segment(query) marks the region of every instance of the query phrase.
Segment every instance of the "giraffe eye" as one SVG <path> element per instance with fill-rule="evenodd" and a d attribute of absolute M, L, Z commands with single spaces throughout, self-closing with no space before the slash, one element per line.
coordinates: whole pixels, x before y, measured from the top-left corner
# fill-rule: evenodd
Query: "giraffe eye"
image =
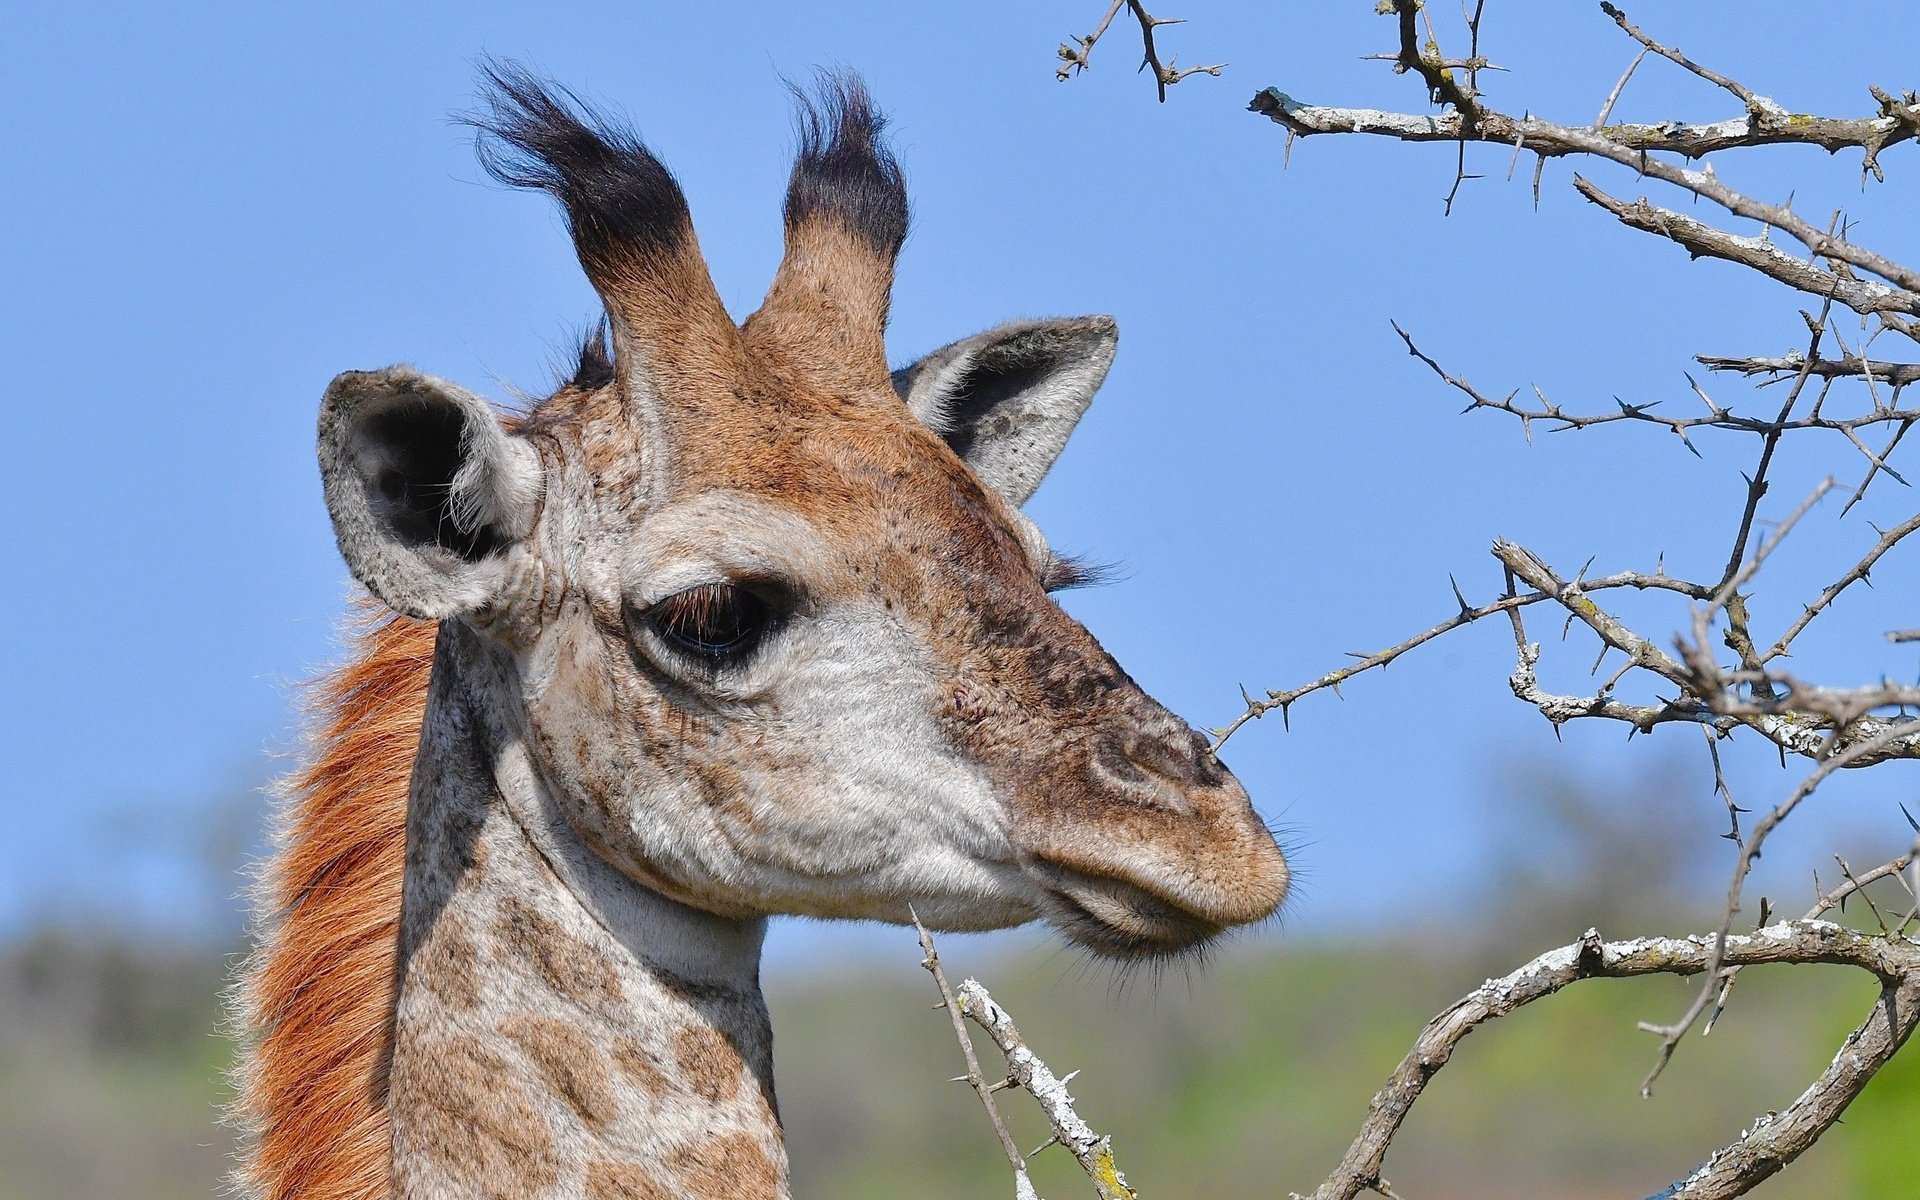
<path fill-rule="evenodd" d="M 695 586 L 660 600 L 646 611 L 646 620 L 663 639 L 684 652 L 711 661 L 738 657 L 752 648 L 770 625 L 772 614 L 768 604 L 752 592 L 725 582 Z"/>

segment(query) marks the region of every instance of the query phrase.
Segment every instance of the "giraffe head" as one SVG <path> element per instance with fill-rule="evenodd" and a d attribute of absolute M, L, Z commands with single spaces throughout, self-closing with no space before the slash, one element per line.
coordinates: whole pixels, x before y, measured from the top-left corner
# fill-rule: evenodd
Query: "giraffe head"
<path fill-rule="evenodd" d="M 472 393 L 404 367 L 340 375 L 325 393 L 320 422 L 321 468 L 340 546 L 356 577 L 394 608 L 417 617 L 464 623 L 496 647 L 513 683 L 504 704 L 546 788 L 586 845 L 636 882 L 715 914 L 907 919 L 909 904 L 933 926 L 979 930 L 1046 918 L 1076 943 L 1123 958 L 1174 952 L 1275 912 L 1288 887 L 1288 866 L 1242 788 L 1193 729 L 1154 702 L 1048 594 L 1075 577 L 1021 512 L 1109 368 L 1118 336 L 1108 317 L 1014 323 L 961 341 L 890 374 L 882 342 L 895 258 L 908 223 L 902 179 L 858 82 L 832 79 L 802 107 L 800 149 L 785 204 L 786 254 L 761 309 L 736 326 L 711 283 L 678 185 L 639 141 L 513 68 L 495 68 L 481 130 L 482 161 L 505 182 L 549 190 L 564 206 L 582 265 L 605 303 L 612 350 L 593 338 L 574 378 L 519 421 L 506 422 Z"/>

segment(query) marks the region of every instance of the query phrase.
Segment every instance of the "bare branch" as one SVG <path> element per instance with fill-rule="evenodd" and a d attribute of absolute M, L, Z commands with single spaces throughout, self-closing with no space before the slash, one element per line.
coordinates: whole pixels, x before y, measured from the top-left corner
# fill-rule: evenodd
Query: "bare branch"
<path fill-rule="evenodd" d="M 1078 1114 L 1064 1079 L 1055 1075 L 1026 1044 L 1008 1013 L 995 1002 L 983 986 L 972 978 L 963 981 L 956 992 L 962 1012 L 990 1036 L 1006 1058 L 1009 1078 L 1027 1090 L 1045 1113 L 1056 1141 L 1072 1154 L 1093 1182 L 1100 1200 L 1137 1200 L 1136 1194 L 1127 1184 L 1115 1164 L 1109 1137 L 1095 1133 Z"/>
<path fill-rule="evenodd" d="M 1920 96 L 1870 89 L 1878 111 L 1856 119 L 1799 114 L 1647 34 L 1611 2 L 1600 7 L 1640 49 L 1587 127 L 1492 109 L 1479 92 L 1481 6 L 1464 13 L 1473 44 L 1464 59 L 1443 53 L 1427 7 L 1417 0 L 1384 0 L 1378 10 L 1396 19 L 1395 73 L 1419 74 L 1437 114 L 1311 106 L 1270 87 L 1249 105 L 1296 136 L 1362 132 L 1409 142 L 1451 142 L 1456 147 L 1453 198 L 1466 178 L 1466 144 L 1496 144 L 1514 159 L 1593 156 L 1680 190 L 1761 227 L 1750 237 L 1642 198 L 1626 200 L 1575 174 L 1577 192 L 1627 225 L 1670 241 L 1694 255 L 1731 261 L 1819 300 L 1804 349 L 1780 358 L 1701 356 L 1708 369 L 1754 377 L 1759 388 L 1785 383 L 1785 398 L 1760 416 L 1734 412 L 1687 377 L 1706 414 L 1676 415 L 1616 398 L 1617 412 L 1568 413 L 1535 388 L 1538 403 L 1485 394 L 1423 352 L 1395 325 L 1409 352 L 1476 408 L 1514 415 L 1531 441 L 1536 423 L 1551 433 L 1619 421 L 1662 427 L 1698 456 L 1690 432 L 1708 428 L 1759 436 L 1762 445 L 1746 488 L 1734 541 L 1712 584 L 1666 575 L 1569 579 L 1519 544 L 1494 543 L 1509 582 L 1497 599 L 1475 607 L 1455 588 L 1458 612 L 1428 630 L 1289 691 L 1266 693 L 1220 734 L 1222 741 L 1247 720 L 1370 670 L 1459 627 L 1505 612 L 1517 649 L 1511 689 L 1555 724 L 1586 716 L 1621 721 L 1636 731 L 1675 721 L 1702 726 L 1712 752 L 1716 792 L 1727 805 L 1736 855 L 1719 929 L 1705 937 L 1667 944 L 1638 970 L 1620 964 L 1652 942 L 1605 946 L 1595 934 L 1483 988 L 1437 1018 L 1376 1100 L 1360 1138 L 1316 1197 L 1392 1191 L 1379 1176 L 1386 1148 L 1420 1090 L 1469 1029 L 1581 977 L 1662 971 L 1706 976 L 1685 1013 L 1670 1025 L 1642 1025 L 1662 1038 L 1649 1085 L 1703 1014 L 1725 1003 L 1735 970 L 1757 961 L 1823 961 L 1813 944 L 1846 942 L 1851 962 L 1881 977 L 1884 1003 L 1862 1023 L 1815 1084 L 1783 1111 L 1769 1114 L 1664 1195 L 1712 1198 L 1742 1194 L 1812 1145 L 1920 1021 L 1920 946 L 1905 936 L 1920 914 L 1920 880 L 1906 881 L 1920 848 L 1862 874 L 1841 863 L 1843 883 L 1819 897 L 1812 919 L 1879 879 L 1897 878 L 1915 899 L 1907 915 L 1869 903 L 1885 935 L 1876 938 L 1818 921 L 1770 926 L 1764 898 L 1754 935 L 1733 934 L 1746 880 L 1772 833 L 1836 771 L 1920 755 L 1920 687 L 1891 681 L 1848 688 L 1804 681 L 1771 669 L 1808 627 L 1920 526 L 1920 513 L 1890 530 L 1770 641 L 1754 636 L 1746 589 L 1798 519 L 1834 484 L 1830 479 L 1763 539 L 1755 539 L 1776 453 L 1788 432 L 1821 429 L 1841 436 L 1869 465 L 1847 508 L 1882 474 L 1906 482 L 1889 460 L 1920 414 L 1900 407 L 1901 390 L 1920 379 L 1920 364 L 1868 357 L 1876 336 L 1889 329 L 1920 342 L 1920 272 L 1860 245 L 1841 213 L 1824 226 L 1728 187 L 1703 158 L 1736 149 L 1793 144 L 1861 150 L 1863 171 L 1882 180 L 1881 153 L 1920 134 Z M 1607 121 L 1634 73 L 1650 55 L 1666 60 L 1737 99 L 1744 115 L 1719 122 L 1609 125 Z M 1796 787 L 1745 831 L 1721 770 L 1719 741 L 1744 728 L 1814 764 Z M 1601 640 L 1593 675 L 1614 653 L 1624 657 L 1591 695 L 1557 695 L 1539 685 L 1540 646 L 1527 637 L 1525 611 L 1549 601 Z M 1687 632 L 1667 651 L 1595 601 L 1599 591 L 1623 586 L 1656 587 L 1695 601 Z M 1867 318 L 1868 334 L 1854 346 L 1828 321 L 1836 303 Z M 1663 694 L 1645 700 L 1616 696 L 1623 681 L 1652 682 Z M 1783 958 L 1755 955 L 1755 945 L 1809 940 Z M 1773 244 L 1775 230 L 1799 242 L 1804 256 Z M 1872 947 L 1898 953 L 1898 968 L 1876 959 Z M 1916 629 L 1889 634 L 1894 641 L 1920 640 Z"/>
<path fill-rule="evenodd" d="M 1842 1045 L 1824 1072 L 1784 1110 L 1756 1117 L 1748 1130 L 1664 1194 L 1672 1200 L 1716 1200 L 1743 1195 L 1798 1157 L 1838 1121 L 1846 1109 L 1911 1034 L 1920 1015 L 1920 981 L 1910 974 L 1902 984 L 1885 986 L 1873 1009 Z"/>
<path fill-rule="evenodd" d="M 1631 203 L 1618 200 L 1576 173 L 1572 185 L 1583 196 L 1633 228 L 1656 234 L 1681 246 L 1695 258 L 1708 257 L 1738 263 L 1819 298 L 1836 300 L 1862 315 L 1890 313 L 1920 316 L 1920 294 L 1868 281 L 1849 279 L 1820 269 L 1810 261 L 1785 253 L 1763 238 L 1734 235 L 1668 209 L 1651 204 L 1644 197 Z"/>
<path fill-rule="evenodd" d="M 1605 644 L 1625 654 L 1634 664 L 1682 687 L 1688 682 L 1686 668 L 1602 609 L 1589 598 L 1582 583 L 1564 581 L 1539 557 L 1523 547 L 1501 539 L 1494 542 L 1492 553 L 1515 576 L 1558 602 L 1597 634 Z"/>
<path fill-rule="evenodd" d="M 1849 119 L 1792 114 L 1661 46 L 1624 24 L 1643 45 L 1736 92 L 1750 109 L 1745 118 L 1713 123 L 1574 127 L 1529 116 L 1516 118 L 1487 107 L 1471 89 L 1458 84 L 1433 38 L 1417 47 L 1413 27 L 1420 0 L 1388 0 L 1381 8 L 1398 16 L 1400 50 L 1394 57 L 1397 71 L 1418 71 L 1427 85 L 1428 99 L 1450 110 L 1435 116 L 1306 105 L 1274 87 L 1258 92 L 1248 107 L 1284 126 L 1294 138 L 1326 133 L 1368 133 L 1409 141 L 1485 142 L 1534 153 L 1542 159 L 1580 154 L 1602 158 L 1708 199 L 1731 213 L 1781 230 L 1802 243 L 1813 255 L 1878 276 L 1899 291 L 1920 296 L 1920 273 L 1805 220 L 1786 206 L 1768 205 L 1723 184 L 1710 169 L 1693 169 L 1656 156 L 1665 151 L 1691 160 L 1736 148 L 1783 144 L 1818 145 L 1830 151 L 1860 147 L 1867 169 L 1879 175 L 1878 154 L 1887 146 L 1911 139 L 1920 128 L 1920 97 L 1894 98 L 1876 90 L 1881 109 L 1875 116 Z"/>
<path fill-rule="evenodd" d="M 1562 409 L 1535 390 L 1541 406 L 1535 409 L 1516 402 L 1517 389 L 1503 397 L 1489 396 L 1459 376 L 1452 374 L 1419 347 L 1402 327 L 1389 322 L 1413 356 L 1431 369 L 1438 378 L 1470 399 L 1466 411 L 1481 409 L 1504 412 L 1519 419 L 1530 440 L 1533 422 L 1545 424 L 1552 433 L 1622 422 L 1650 424 L 1675 434 L 1692 450 L 1687 433 L 1702 428 L 1764 436 L 1800 430 L 1821 429 L 1842 433 L 1885 424 L 1901 425 L 1920 420 L 1920 409 L 1878 408 L 1856 416 L 1838 417 L 1819 414 L 1791 420 L 1791 408 L 1785 417 L 1744 416 L 1714 403 L 1695 383 L 1694 390 L 1709 407 L 1705 416 L 1678 417 L 1655 411 L 1659 402 L 1628 403 L 1617 399 L 1615 410 L 1583 414 Z M 1806 363 L 1804 353 L 1782 359 L 1757 361 Z M 1823 373 L 1814 369 L 1804 374 L 1818 377 Z M 1830 379 L 1843 373 L 1827 372 Z M 1802 374 L 1796 366 L 1794 379 Z"/>
<path fill-rule="evenodd" d="M 1920 363 L 1905 363 L 1865 359 L 1853 355 L 1817 358 L 1809 368 L 1804 355 L 1796 350 L 1779 357 L 1732 357 L 1697 355 L 1695 359 L 1711 371 L 1736 373 L 1747 376 L 1766 375 L 1776 378 L 1797 375 L 1803 372 L 1822 378 L 1858 378 L 1875 380 L 1898 389 L 1920 381 Z M 1893 414 L 1893 419 L 1920 418 L 1920 412 Z M 1876 417 L 1875 421 L 1884 421 L 1886 417 Z"/>
<path fill-rule="evenodd" d="M 1104 35 L 1114 18 L 1125 4 L 1125 0 L 1113 0 L 1106 13 L 1092 32 L 1084 36 L 1074 36 L 1057 48 L 1057 55 L 1063 62 L 1056 72 L 1056 78 L 1061 82 L 1066 82 L 1074 75 L 1090 67 L 1090 54 L 1094 46 Z"/>
<path fill-rule="evenodd" d="M 1312 1193 L 1313 1200 L 1349 1200 L 1378 1184 L 1388 1145 L 1432 1078 L 1446 1066 L 1459 1042 L 1476 1028 L 1581 980 L 1659 974 L 1714 974 L 1722 967 L 1775 963 L 1826 963 L 1852 965 L 1875 975 L 1883 984 L 1882 1000 L 1849 1037 L 1822 1076 L 1784 1110 L 1760 1120 L 1669 1194 L 1699 1200 L 1738 1196 L 1797 1157 L 1825 1132 L 1920 1023 L 1920 942 L 1868 935 L 1823 920 L 1775 924 L 1748 935 L 1640 939 L 1606 944 L 1592 929 L 1578 942 L 1544 954 L 1502 978 L 1488 981 L 1432 1019 L 1372 1102 L 1361 1131 L 1334 1172 Z"/>
<path fill-rule="evenodd" d="M 1269 117 L 1297 137 L 1345 133 L 1384 136 L 1408 142 L 1466 141 L 1513 146 L 1548 159 L 1589 153 L 1633 168 L 1643 155 L 1666 152 L 1695 160 L 1734 149 L 1793 144 L 1814 145 L 1832 152 L 1850 148 L 1882 147 L 1914 137 L 1906 115 L 1920 113 L 1920 105 L 1905 101 L 1894 112 L 1856 119 L 1796 115 L 1779 124 L 1755 122 L 1742 118 L 1706 123 L 1617 124 L 1597 127 L 1567 126 L 1531 116 L 1516 118 L 1476 104 L 1476 118 L 1468 122 L 1458 110 L 1435 114 L 1408 114 L 1367 108 L 1312 106 L 1272 86 L 1254 95 L 1248 110 Z M 1655 159 L 1644 159 L 1660 168 L 1646 173 L 1692 191 L 1702 174 Z M 1772 222 L 1722 204 L 1741 215 Z"/>
<path fill-rule="evenodd" d="M 1764 435 L 1762 450 L 1754 471 L 1747 479 L 1748 489 L 1739 524 L 1727 562 L 1715 590 L 1711 609 L 1726 609 L 1736 602 L 1736 590 L 1743 576 L 1748 577 L 1758 568 L 1762 555 L 1755 558 L 1749 567 L 1743 565 L 1759 504 L 1768 487 L 1768 472 L 1781 436 L 1778 426 L 1791 417 L 1809 375 L 1804 370 L 1794 381 L 1775 421 L 1776 428 Z M 1819 317 L 1810 321 L 1810 338 L 1806 358 L 1811 361 L 1819 356 L 1820 341 L 1826 329 L 1831 307 L 1831 298 L 1822 304 Z M 1743 607 L 1730 610 L 1741 624 L 1744 637 Z M 1700 632 L 1699 640 L 1704 642 L 1704 632 Z"/>
<path fill-rule="evenodd" d="M 1642 1023 L 1640 1029 L 1661 1035 L 1661 1044 L 1655 1063 L 1642 1083 L 1642 1095 L 1650 1095 L 1652 1085 L 1670 1060 L 1678 1043 L 1707 1010 L 1720 986 L 1720 969 L 1731 960 L 1724 956 L 1734 918 L 1739 910 L 1744 883 L 1768 836 L 1837 769 L 1861 762 L 1901 735 L 1899 727 L 1889 726 L 1874 736 L 1841 748 L 1822 760 L 1781 803 L 1763 815 L 1754 826 L 1737 859 L 1728 887 L 1723 919 L 1706 971 L 1708 978 L 1680 1019 L 1668 1025 Z"/>
<path fill-rule="evenodd" d="M 1293 703 L 1307 695 L 1330 688 L 1337 690 L 1342 683 L 1368 670 L 1385 667 L 1404 654 L 1448 632 L 1489 616 L 1553 599 L 1543 591 L 1506 596 L 1481 606 L 1468 606 L 1456 589 L 1455 594 L 1462 608 L 1455 616 L 1382 651 L 1355 656 L 1359 661 L 1287 691 L 1269 691 L 1265 700 L 1248 698 L 1246 709 L 1225 728 L 1213 730 L 1217 739 L 1213 747 L 1215 753 L 1244 724 L 1277 709 L 1285 716 Z M 1705 589 L 1670 577 L 1662 570 L 1650 574 L 1627 571 L 1587 581 L 1582 586 L 1590 592 L 1625 587 L 1674 591 L 1703 600 L 1711 594 Z"/>

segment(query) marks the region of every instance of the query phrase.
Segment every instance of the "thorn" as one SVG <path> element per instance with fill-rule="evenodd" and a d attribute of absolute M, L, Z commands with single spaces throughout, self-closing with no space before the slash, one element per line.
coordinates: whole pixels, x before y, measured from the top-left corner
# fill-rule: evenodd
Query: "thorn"
<path fill-rule="evenodd" d="M 1899 806 L 1904 816 L 1912 829 L 1918 834 L 1920 834 L 1920 821 L 1917 821 L 1912 813 L 1908 811 L 1903 802 Z"/>
<path fill-rule="evenodd" d="M 1463 616 L 1471 612 L 1471 607 L 1466 600 L 1453 575 L 1449 572 L 1449 580 L 1452 590 Z"/>

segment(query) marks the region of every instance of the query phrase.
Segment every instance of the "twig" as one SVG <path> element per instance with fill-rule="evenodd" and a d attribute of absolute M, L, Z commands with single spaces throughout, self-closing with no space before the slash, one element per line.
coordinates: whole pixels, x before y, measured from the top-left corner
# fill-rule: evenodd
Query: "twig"
<path fill-rule="evenodd" d="M 931 936 L 914 913 L 914 922 L 924 956 L 922 965 L 933 975 L 961 1046 L 968 1071 L 964 1079 L 975 1090 L 992 1121 L 1003 1149 L 1015 1171 L 1016 1200 L 1029 1200 L 1035 1195 L 1027 1172 L 1026 1157 L 1019 1154 L 991 1096 L 1000 1087 L 1023 1087 L 1042 1109 L 1052 1129 L 1054 1141 L 1067 1148 L 1090 1177 L 1101 1200 L 1138 1200 L 1115 1164 L 1108 1137 L 1095 1133 L 1078 1114 L 1064 1078 L 1057 1077 L 1027 1045 L 1010 1017 L 975 979 L 966 979 L 956 988 L 949 986 Z M 1006 1083 L 996 1086 L 985 1083 L 963 1017 L 985 1031 L 1004 1055 L 1007 1067 Z"/>
<path fill-rule="evenodd" d="M 1542 591 L 1505 596 L 1481 606 L 1469 606 L 1455 586 L 1455 596 L 1461 607 L 1456 615 L 1383 651 L 1354 655 L 1358 662 L 1286 691 L 1269 691 L 1265 699 L 1246 698 L 1246 709 L 1226 726 L 1215 730 L 1215 753 L 1243 725 L 1278 709 L 1285 719 L 1292 704 L 1307 695 L 1330 688 L 1335 690 L 1354 676 L 1375 668 L 1384 668 L 1404 654 L 1448 632 L 1489 616 L 1553 599 Z M 1630 586 L 1639 590 L 1656 589 L 1674 591 L 1704 599 L 1708 594 L 1702 589 L 1666 575 L 1663 570 L 1650 573 L 1625 571 L 1583 583 L 1589 592 Z"/>
<path fill-rule="evenodd" d="M 1770 99 L 1759 96 L 1733 80 L 1697 64 L 1675 49 L 1667 47 L 1649 37 L 1628 21 L 1624 12 L 1614 5 L 1604 0 L 1599 7 L 1626 33 L 1646 50 L 1661 55 L 1699 77 L 1728 91 L 1740 99 L 1749 112 L 1757 116 L 1785 116 L 1784 110 Z"/>
<path fill-rule="evenodd" d="M 1427 366 L 1441 381 L 1470 398 L 1466 411 L 1484 409 L 1506 413 L 1520 420 L 1530 440 L 1533 423 L 1547 424 L 1549 432 L 1576 430 L 1620 422 L 1649 424 L 1676 434 L 1692 449 L 1687 433 L 1704 428 L 1766 437 L 1775 433 L 1815 429 L 1842 432 L 1886 424 L 1905 424 L 1920 420 L 1920 410 L 1878 409 L 1852 418 L 1818 414 L 1786 419 L 1745 416 L 1713 403 L 1695 383 L 1694 388 L 1710 409 L 1706 416 L 1678 417 L 1654 411 L 1659 402 L 1629 403 L 1616 400 L 1616 410 L 1585 414 L 1568 411 L 1540 396 L 1541 408 L 1529 408 L 1514 401 L 1518 388 L 1504 397 L 1489 396 L 1459 376 L 1453 375 L 1423 350 L 1397 322 L 1389 322 L 1412 356 Z M 1805 362 L 1798 358 L 1793 379 L 1798 379 Z M 1816 377 L 1823 374 L 1817 368 L 1805 372 Z"/>
<path fill-rule="evenodd" d="M 1770 661 L 1787 653 L 1792 642 L 1835 599 L 1852 584 L 1866 580 L 1875 564 L 1889 551 L 1920 528 L 1920 512 L 1883 532 L 1873 547 L 1838 579 L 1825 587 L 1812 603 L 1808 605 L 1763 657 L 1763 661 Z"/>
<path fill-rule="evenodd" d="M 1625 87 L 1649 51 L 1643 48 L 1630 63 L 1606 98 L 1593 124 L 1597 127 L 1605 126 L 1613 108 L 1623 93 Z"/>
<path fill-rule="evenodd" d="M 1109 1137 L 1095 1133 L 1078 1114 L 1064 1079 L 1055 1075 L 1025 1042 L 1011 1018 L 975 979 L 964 980 L 956 991 L 962 1013 L 987 1033 L 1006 1057 L 1009 1077 L 1032 1095 L 1048 1118 L 1055 1140 L 1067 1149 L 1093 1182 L 1100 1200 L 1138 1200 L 1115 1164 Z"/>
<path fill-rule="evenodd" d="M 924 957 L 921 963 L 933 976 L 963 1052 L 967 1073 L 963 1078 L 975 1092 L 985 1109 L 1014 1172 L 1016 1200 L 1039 1200 L 1029 1176 L 1026 1160 L 1019 1152 L 992 1098 L 993 1089 L 985 1082 L 962 1015 L 963 1010 L 945 976 L 931 935 L 915 913 L 911 913 Z"/>
<path fill-rule="evenodd" d="M 1141 70 L 1151 72 L 1155 80 L 1160 102 L 1166 102 L 1168 87 L 1196 74 L 1218 77 L 1227 64 L 1212 64 L 1180 69 L 1172 58 L 1161 62 L 1155 40 L 1155 30 L 1162 26 L 1183 23 L 1180 18 L 1158 18 L 1147 12 L 1141 0 L 1114 0 L 1095 29 L 1088 35 L 1074 37 L 1059 46 L 1056 53 L 1062 64 L 1056 71 L 1057 79 L 1064 82 L 1076 74 L 1089 68 L 1091 51 L 1105 33 L 1123 5 L 1130 10 L 1140 27 L 1143 51 Z"/>

